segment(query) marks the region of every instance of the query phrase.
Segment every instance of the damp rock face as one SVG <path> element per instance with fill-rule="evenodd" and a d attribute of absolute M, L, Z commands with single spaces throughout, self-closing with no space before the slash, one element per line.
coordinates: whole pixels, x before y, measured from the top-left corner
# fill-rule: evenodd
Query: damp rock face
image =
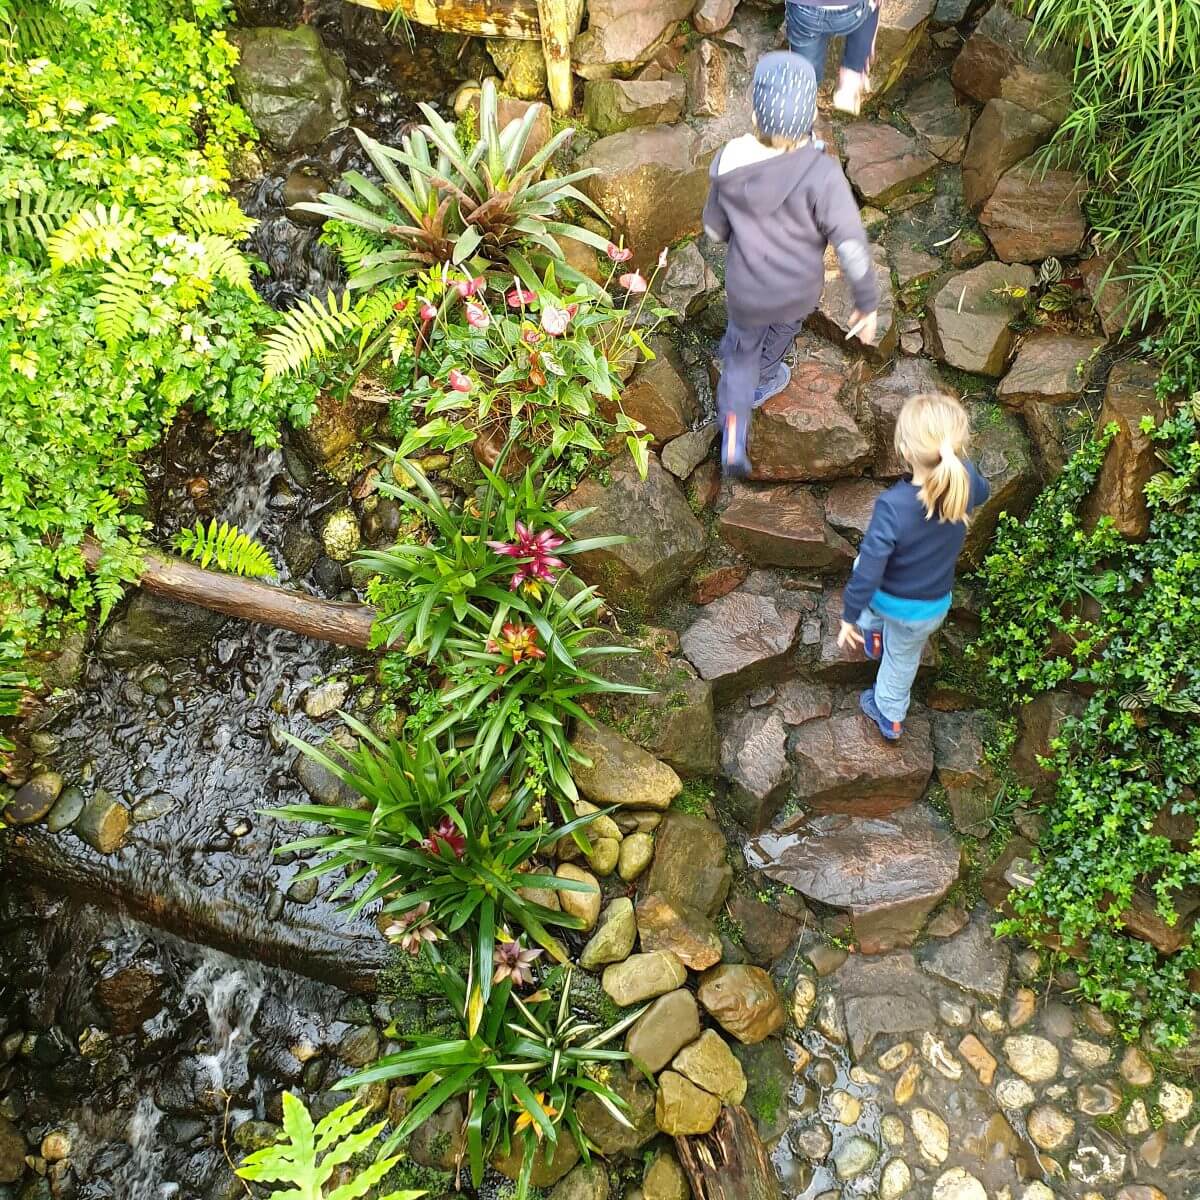
<path fill-rule="evenodd" d="M 980 212 L 980 221 L 998 257 L 1005 262 L 1040 262 L 1049 257 L 1077 254 L 1087 231 L 1081 205 L 1084 183 L 1080 176 L 1064 170 L 1048 170 L 1030 158 L 1003 175 Z"/>
<path fill-rule="evenodd" d="M 1034 283 L 1034 272 L 1026 265 L 988 262 L 961 273 L 948 276 L 930 297 L 926 327 L 926 343 L 936 358 L 958 369 L 995 377 L 1002 375 L 1015 338 L 1009 324 L 1021 310 L 1024 296 Z"/>
<path fill-rule="evenodd" d="M 588 9 L 588 28 L 575 41 L 572 54 L 575 71 L 585 79 L 607 78 L 617 74 L 628 74 L 636 67 L 649 61 L 668 41 L 678 23 L 690 14 L 695 0 L 593 0 Z"/>
<path fill-rule="evenodd" d="M 582 794 L 601 807 L 615 805 L 638 809 L 665 810 L 681 789 L 682 783 L 674 771 L 616 731 L 603 725 L 585 726 L 581 724 L 573 742 L 574 748 L 590 760 L 592 765 L 573 764 L 573 777 Z"/>
<path fill-rule="evenodd" d="M 766 491 L 746 492 L 721 514 L 719 525 L 721 536 L 734 548 L 757 564 L 829 570 L 847 566 L 854 555 L 848 543 L 827 526 L 821 504 L 808 491 L 794 488 L 779 488 Z"/>
<path fill-rule="evenodd" d="M 331 132 L 345 125 L 349 117 L 349 79 L 344 63 L 324 46 L 316 30 L 310 25 L 301 25 L 294 29 L 267 27 L 236 29 L 229 35 L 239 48 L 240 58 L 233 71 L 238 100 L 264 139 L 276 150 L 285 153 L 317 145 Z"/>
<path fill-rule="evenodd" d="M 118 667 L 132 667 L 148 662 L 190 658 L 211 642 L 226 623 L 227 617 L 194 605 L 168 600 L 137 589 L 119 617 L 108 626 L 100 641 L 99 656 L 106 664 Z"/>
<path fill-rule="evenodd" d="M 867 203 L 884 206 L 928 179 L 938 165 L 938 160 L 909 136 L 889 125 L 861 120 L 849 126 L 844 132 L 847 177 Z"/>

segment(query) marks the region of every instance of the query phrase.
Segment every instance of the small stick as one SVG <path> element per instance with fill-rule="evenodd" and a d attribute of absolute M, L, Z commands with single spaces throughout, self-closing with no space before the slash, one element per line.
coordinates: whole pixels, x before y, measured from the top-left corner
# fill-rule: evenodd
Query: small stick
<path fill-rule="evenodd" d="M 849 329 L 845 336 L 845 340 L 848 340 L 861 332 L 869 320 L 869 316 L 862 318 Z"/>

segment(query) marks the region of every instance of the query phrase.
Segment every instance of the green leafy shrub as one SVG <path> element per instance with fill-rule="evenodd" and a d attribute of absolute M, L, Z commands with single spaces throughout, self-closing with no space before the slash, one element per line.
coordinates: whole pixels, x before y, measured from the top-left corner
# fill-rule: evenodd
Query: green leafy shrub
<path fill-rule="evenodd" d="M 383 1132 L 384 1121 L 358 1130 L 368 1113 L 353 1100 L 333 1110 L 315 1125 L 302 1101 L 286 1090 L 283 1094 L 283 1140 L 247 1155 L 235 1172 L 241 1179 L 257 1183 L 287 1185 L 286 1193 L 281 1187 L 270 1188 L 271 1193 L 285 1200 L 353 1200 L 369 1195 L 400 1160 L 399 1156 L 378 1156 L 370 1166 L 354 1171 L 350 1179 L 333 1178 L 340 1167 L 367 1153 Z M 407 1189 L 378 1196 L 380 1200 L 419 1200 L 426 1193 Z"/>
<path fill-rule="evenodd" d="M 1106 249 L 1119 259 L 1112 276 L 1129 283 L 1128 327 L 1137 328 L 1156 315 L 1162 319 L 1151 345 L 1164 357 L 1164 390 L 1200 382 L 1200 217 L 1200 162 L 1194 152 L 1195 133 L 1200 124 L 1200 6 L 1189 0 L 1023 0 L 1038 39 L 1066 49 L 1074 58 L 1072 109 L 1054 141 L 1060 158 L 1083 169 L 1092 186 L 1087 198 L 1088 219 Z"/>
<path fill-rule="evenodd" d="M 250 265 L 235 247 L 249 225 L 227 192 L 231 156 L 253 130 L 229 97 L 235 51 L 218 26 L 228 13 L 222 0 L 114 0 L 100 5 L 0 5 L 0 361 L 0 410 L 5 416 L 0 448 L 0 635 L 14 655 L 98 607 L 102 618 L 121 593 L 121 582 L 135 577 L 144 533 L 146 492 L 137 457 L 153 447 L 185 404 L 206 412 L 220 429 L 246 430 L 261 444 L 275 441 L 280 420 L 306 421 L 314 391 L 303 379 L 262 386 L 260 331 L 276 317 L 249 289 Z M 92 533 L 106 550 L 98 571 L 89 577 L 79 547 Z"/>
<path fill-rule="evenodd" d="M 175 535 L 174 544 L 184 554 L 199 562 L 203 568 L 214 562 L 218 569 L 242 576 L 267 577 L 277 574 L 267 549 L 235 525 L 212 518 L 207 527 L 199 520 L 193 528 L 184 528 Z"/>
<path fill-rule="evenodd" d="M 1015 702 L 1063 685 L 1080 685 L 1087 698 L 1083 713 L 1064 725 L 1047 764 L 1056 774 L 1032 885 L 1011 895 L 1015 916 L 1001 928 L 1065 946 L 1077 955 L 1082 993 L 1117 1018 L 1128 1035 L 1150 1022 L 1162 1042 L 1184 1040 L 1193 1027 L 1200 998 L 1187 981 L 1200 966 L 1200 942 L 1193 931 L 1169 957 L 1126 933 L 1125 917 L 1136 898 L 1169 928 L 1178 924 L 1181 892 L 1200 886 L 1200 841 L 1171 840 L 1163 822 L 1200 819 L 1200 721 L 1200 610 L 1194 585 L 1200 565 L 1200 396 L 1152 431 L 1166 468 L 1146 489 L 1152 513 L 1149 539 L 1138 544 L 1123 540 L 1105 517 L 1090 531 L 1078 516 L 1113 431 L 1081 448 L 1027 518 L 1004 518 L 982 574 L 987 590 L 979 647 L 993 682 Z"/>

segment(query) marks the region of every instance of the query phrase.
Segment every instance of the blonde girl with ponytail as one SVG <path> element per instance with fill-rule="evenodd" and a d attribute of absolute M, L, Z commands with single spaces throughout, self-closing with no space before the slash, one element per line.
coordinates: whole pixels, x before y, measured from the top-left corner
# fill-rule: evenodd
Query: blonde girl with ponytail
<path fill-rule="evenodd" d="M 924 645 L 944 620 L 950 606 L 955 569 L 972 511 L 989 497 L 989 484 L 967 456 L 970 432 L 969 419 L 960 402 L 947 394 L 934 393 L 915 395 L 906 401 L 897 419 L 893 444 L 911 472 L 879 496 L 843 599 L 843 611 L 838 645 L 861 647 L 868 658 L 881 662 L 875 685 L 860 695 L 860 708 L 888 741 L 900 739 Z"/>

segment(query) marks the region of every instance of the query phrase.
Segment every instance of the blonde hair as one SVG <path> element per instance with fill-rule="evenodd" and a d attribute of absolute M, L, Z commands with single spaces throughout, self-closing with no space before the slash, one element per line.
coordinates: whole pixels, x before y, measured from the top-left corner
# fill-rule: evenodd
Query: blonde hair
<path fill-rule="evenodd" d="M 959 402 L 950 395 L 930 393 L 912 396 L 904 403 L 896 422 L 894 443 L 897 453 L 913 468 L 924 468 L 928 473 L 918 493 L 929 520 L 936 518 L 942 522 L 968 522 L 970 479 L 964 460 L 969 442 L 970 429 L 967 413 Z"/>

